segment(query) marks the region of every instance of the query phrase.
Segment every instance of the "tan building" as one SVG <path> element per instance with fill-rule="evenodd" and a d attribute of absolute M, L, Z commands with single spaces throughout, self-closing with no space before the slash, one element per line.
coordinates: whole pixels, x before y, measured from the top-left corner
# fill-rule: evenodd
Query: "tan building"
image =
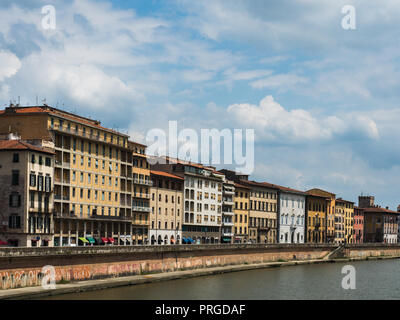
<path fill-rule="evenodd" d="M 132 198 L 132 218 L 133 228 L 132 232 L 133 244 L 149 244 L 150 212 L 151 211 L 150 204 L 150 188 L 153 184 L 153 183 L 150 177 L 150 165 L 147 160 L 146 151 L 146 146 L 135 142 L 129 141 L 129 148 L 132 154 L 132 166 L 133 178 L 132 185 L 128 185 L 128 189 L 130 187 Z"/>
<path fill-rule="evenodd" d="M 54 246 L 97 243 L 95 244 L 131 244 L 132 226 L 131 180 L 132 164 L 132 154 L 128 147 L 128 136 L 113 130 L 101 126 L 100 122 L 44 105 L 36 107 L 19 107 L 11 106 L 0 112 L 0 132 L 11 132 L 20 135 L 22 139 L 50 141 L 54 143 L 55 159 L 54 174 Z"/>
<path fill-rule="evenodd" d="M 182 236 L 183 199 L 183 192 L 184 178 L 166 172 L 151 170 L 151 179 L 153 183 L 152 187 L 150 189 L 151 196 L 150 205 L 151 209 L 150 220 L 151 222 L 149 236 L 152 245 L 159 244 L 170 245 L 177 244 L 181 244 Z"/>
<path fill-rule="evenodd" d="M 266 183 L 262 183 L 251 181 L 247 181 L 245 184 L 251 187 L 250 198 L 250 207 L 249 230 L 249 237 L 252 243 L 277 243 L 277 199 L 278 189 L 271 187 Z"/>
<path fill-rule="evenodd" d="M 204 166 L 200 164 L 167 157 L 162 159 L 156 164 L 152 166 L 152 169 L 167 172 L 184 178 L 184 213 L 182 225 L 182 243 L 187 244 L 210 244 L 219 243 L 221 238 L 222 212 L 222 199 L 224 175 L 216 171 L 214 167 L 208 166 Z"/>
<path fill-rule="evenodd" d="M 341 221 L 337 223 L 338 229 L 338 235 L 335 243 L 354 243 L 354 202 L 349 201 L 338 198 L 336 201 L 336 205 L 337 221 Z"/>
<path fill-rule="evenodd" d="M 54 153 L 44 148 L 38 147 L 20 140 L 0 140 L 0 201 L 1 205 L 0 218 L 0 242 L 3 244 L 7 243 L 12 246 L 30 247 L 53 246 L 53 173 Z"/>
<path fill-rule="evenodd" d="M 250 204 L 250 194 L 251 190 L 250 187 L 237 183 L 235 183 L 235 195 L 234 202 L 235 200 L 234 213 L 234 243 L 247 243 L 249 239 L 249 235 L 248 232 L 249 228 Z"/>
<path fill-rule="evenodd" d="M 248 175 L 241 174 L 228 170 L 224 169 L 220 170 L 227 178 L 239 184 L 250 188 L 249 199 L 249 218 L 248 227 L 249 241 L 253 243 L 277 243 L 277 227 L 278 225 L 277 220 L 278 216 L 277 211 L 278 191 L 278 187 L 272 184 L 266 183 L 262 183 L 248 180 Z"/>
<path fill-rule="evenodd" d="M 326 232 L 326 241 L 327 243 L 331 243 L 335 242 L 335 213 L 336 195 L 330 192 L 321 189 L 315 188 L 310 190 L 306 192 L 313 195 L 322 196 L 330 200 L 328 201 L 327 206 L 327 211 Z"/>

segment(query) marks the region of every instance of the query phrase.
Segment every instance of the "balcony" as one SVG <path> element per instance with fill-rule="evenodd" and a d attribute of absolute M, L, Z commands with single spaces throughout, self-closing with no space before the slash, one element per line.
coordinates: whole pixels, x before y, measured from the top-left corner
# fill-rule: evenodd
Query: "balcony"
<path fill-rule="evenodd" d="M 229 226 L 227 227 L 231 226 L 234 226 L 234 222 L 224 222 L 223 220 L 222 225 L 225 226 Z"/>
<path fill-rule="evenodd" d="M 136 193 L 135 193 L 131 195 L 133 196 L 131 197 L 135 198 L 150 199 L 150 194 Z"/>
<path fill-rule="evenodd" d="M 151 208 L 150 207 L 138 206 L 132 206 L 132 211 L 139 212 L 148 212 L 148 214 L 151 210 Z"/>
<path fill-rule="evenodd" d="M 226 237 L 232 237 L 235 235 L 232 233 L 223 233 L 223 236 Z"/>
<path fill-rule="evenodd" d="M 138 178 L 134 178 L 133 181 L 134 184 L 144 185 L 149 186 L 153 186 L 153 181 L 149 180 L 148 181 L 139 179 Z"/>
<path fill-rule="evenodd" d="M 233 195 L 236 193 L 234 191 L 230 190 L 223 190 L 223 193 L 229 195 Z"/>
<path fill-rule="evenodd" d="M 223 211 L 222 214 L 226 216 L 233 216 L 234 214 L 234 212 L 227 211 Z"/>

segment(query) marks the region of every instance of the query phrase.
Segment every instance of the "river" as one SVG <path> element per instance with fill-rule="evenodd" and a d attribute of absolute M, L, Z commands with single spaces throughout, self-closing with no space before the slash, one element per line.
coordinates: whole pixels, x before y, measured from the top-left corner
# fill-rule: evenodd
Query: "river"
<path fill-rule="evenodd" d="M 275 299 L 279 300 L 284 299 L 363 299 L 400 299 L 400 259 L 390 259 L 388 260 L 375 260 L 346 263 L 331 263 L 304 265 L 262 269 L 229 273 L 217 275 L 147 284 L 130 286 L 73 294 L 69 294 L 44 298 L 48 300 L 60 299 L 71 300 L 163 300 L 220 300 Z M 342 288 L 342 280 L 346 275 L 342 273 L 342 267 L 349 264 L 355 267 L 356 273 L 356 289 L 350 289 L 346 290 Z"/>

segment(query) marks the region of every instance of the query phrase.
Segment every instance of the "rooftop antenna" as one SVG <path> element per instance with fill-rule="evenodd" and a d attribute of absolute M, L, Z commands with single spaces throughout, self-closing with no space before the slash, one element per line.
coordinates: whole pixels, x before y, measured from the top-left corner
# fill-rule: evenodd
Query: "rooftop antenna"
<path fill-rule="evenodd" d="M 38 95 L 36 95 L 36 106 L 38 106 Z"/>

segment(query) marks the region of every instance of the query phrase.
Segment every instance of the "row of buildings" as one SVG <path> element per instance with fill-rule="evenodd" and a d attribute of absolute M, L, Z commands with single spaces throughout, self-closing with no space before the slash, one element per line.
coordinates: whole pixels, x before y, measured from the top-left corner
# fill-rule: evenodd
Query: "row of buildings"
<path fill-rule="evenodd" d="M 102 126 L 100 122 L 48 106 L 21 107 L 11 105 L 0 112 L 0 245 L 36 247 L 43 246 L 180 244 L 195 243 L 349 243 L 375 242 L 398 243 L 398 212 L 376 206 L 373 197 L 361 196 L 357 207 L 353 202 L 339 198 L 333 193 L 318 189 L 301 191 L 265 182 L 251 181 L 248 176 L 231 171 L 166 157 L 162 163 L 150 165 L 146 153 L 146 146 L 129 140 L 129 136 Z"/>

